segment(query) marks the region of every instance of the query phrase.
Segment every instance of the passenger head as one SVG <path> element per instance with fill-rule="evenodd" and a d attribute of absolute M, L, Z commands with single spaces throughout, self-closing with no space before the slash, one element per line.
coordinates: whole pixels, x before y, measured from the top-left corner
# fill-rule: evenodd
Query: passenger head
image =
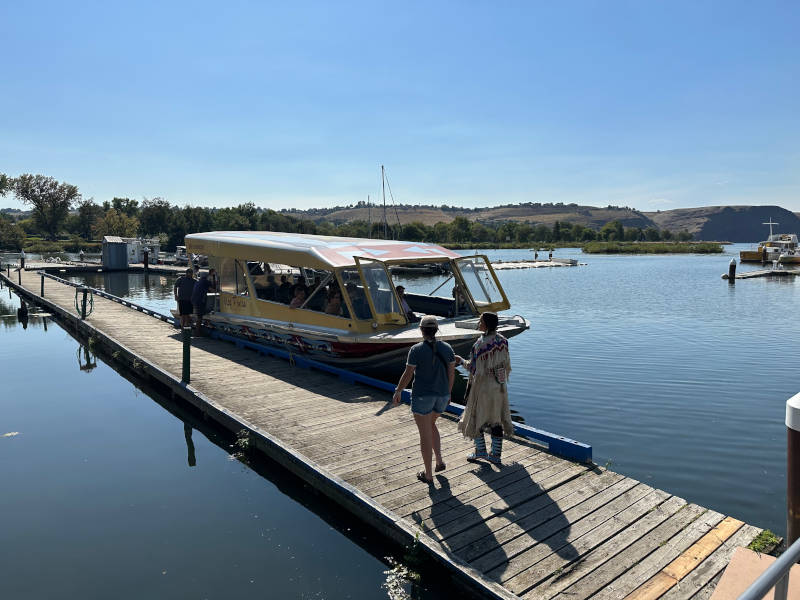
<path fill-rule="evenodd" d="M 438 330 L 438 323 L 435 317 L 431 315 L 427 315 L 421 318 L 420 325 L 420 329 L 424 339 L 429 340 L 433 340 Z"/>
<path fill-rule="evenodd" d="M 188 268 L 185 270 L 185 274 L 188 276 L 192 276 L 194 275 L 194 271 L 192 268 Z"/>
<path fill-rule="evenodd" d="M 398 294 L 399 295 L 403 295 L 405 291 L 405 289 L 402 285 L 398 285 L 397 287 L 396 285 L 396 290 Z"/>
<path fill-rule="evenodd" d="M 485 312 L 481 314 L 480 321 L 483 324 L 485 333 L 492 333 L 496 331 L 498 323 L 498 317 L 496 313 L 490 312 Z"/>

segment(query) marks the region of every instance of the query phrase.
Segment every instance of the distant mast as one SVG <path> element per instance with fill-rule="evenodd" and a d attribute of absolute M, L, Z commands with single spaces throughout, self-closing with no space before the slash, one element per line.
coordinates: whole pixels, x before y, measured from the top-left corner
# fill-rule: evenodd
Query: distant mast
<path fill-rule="evenodd" d="M 368 239 L 371 239 L 371 212 L 370 197 L 369 194 L 367 198 L 368 216 Z"/>
<path fill-rule="evenodd" d="M 772 226 L 775 225 L 779 225 L 779 223 L 772 222 L 771 217 L 770 218 L 769 222 L 765 223 L 761 223 L 764 225 L 769 225 L 770 229 L 770 234 L 768 240 L 771 240 L 773 235 L 773 231 Z"/>
<path fill-rule="evenodd" d="M 384 165 L 381 165 L 382 190 L 383 202 L 383 213 L 384 235 L 384 239 L 388 239 L 387 234 L 387 228 L 388 226 L 386 213 L 385 190 L 385 180 Z"/>

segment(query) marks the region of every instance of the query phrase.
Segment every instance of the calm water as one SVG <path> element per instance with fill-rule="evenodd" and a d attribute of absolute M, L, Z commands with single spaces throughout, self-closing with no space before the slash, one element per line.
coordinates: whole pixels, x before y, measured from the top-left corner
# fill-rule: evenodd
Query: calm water
<path fill-rule="evenodd" d="M 719 278 L 743 246 L 738 244 L 715 256 L 583 256 L 579 250 L 558 250 L 556 256 L 578 257 L 587 266 L 498 271 L 515 312 L 532 320 L 531 330 L 511 340 L 513 371 L 509 386 L 513 407 L 528 424 L 593 444 L 595 462 L 695 502 L 783 534 L 785 518 L 785 401 L 800 390 L 791 343 L 799 337 L 800 323 L 791 317 L 800 302 L 800 278 L 740 280 L 734 287 Z M 3 428 L 22 431 L 24 435 L 0 440 L 4 462 L 16 469 L 12 497 L 0 501 L 23 507 L 31 522 L 59 520 L 58 540 L 97 536 L 96 544 L 117 544 L 122 536 L 136 536 L 125 557 L 146 580 L 145 589 L 158 592 L 168 588 L 177 550 L 188 552 L 180 582 L 191 590 L 214 590 L 219 578 L 242 589 L 265 589 L 271 576 L 288 588 L 301 581 L 307 597 L 341 581 L 341 594 L 380 596 L 383 562 L 277 490 L 274 483 L 229 460 L 226 453 L 196 433 L 198 467 L 187 468 L 182 424 L 102 364 L 89 375 L 77 371 L 74 341 L 53 326 L 46 335 L 40 328 L 3 330 L 0 351 L 12 377 L 26 364 L 47 365 L 53 374 L 31 402 L 29 377 L 16 383 L 21 392 L 3 395 Z M 165 311 L 172 307 L 172 279 L 159 275 L 89 275 L 87 283 Z M 71 529 L 84 527 L 73 511 L 134 519 L 111 543 L 105 535 Z M 46 552 L 53 562 L 63 547 L 41 532 L 29 552 Z M 117 585 L 132 573 L 103 559 L 101 571 Z M 433 290 L 436 279 L 402 279 L 409 290 Z M 527 250 L 486 252 L 494 259 L 531 258 Z M 305 522 L 301 554 L 297 537 L 284 523 Z M 66 498 L 64 510 L 52 510 L 53 489 Z M 331 573 L 324 583 L 316 580 L 321 564 Z M 47 472 L 50 479 L 30 479 L 29 472 Z M 145 563 L 130 554 L 147 547 Z M 127 490 L 137 498 L 131 505 L 119 491 Z M 190 563 L 212 566 L 191 574 Z M 11 572 L 25 573 L 24 559 Z M 260 537 L 268 517 L 268 541 Z M 185 540 L 201 537 L 187 549 Z M 24 531 L 39 529 L 27 522 Z"/>
<path fill-rule="evenodd" d="M 161 398 L 162 406 L 84 348 L 56 324 L 33 316 L 25 328 L 16 320 L 17 297 L 0 288 L 0 363 L 4 368 L 0 398 L 0 530 L 2 598 L 221 598 L 244 597 L 293 598 L 386 598 L 386 549 L 344 512 L 320 500 L 311 490 L 266 460 L 248 466 L 230 458 L 232 440 Z M 435 590 L 414 590 L 414 598 L 445 598 L 447 593 Z"/>

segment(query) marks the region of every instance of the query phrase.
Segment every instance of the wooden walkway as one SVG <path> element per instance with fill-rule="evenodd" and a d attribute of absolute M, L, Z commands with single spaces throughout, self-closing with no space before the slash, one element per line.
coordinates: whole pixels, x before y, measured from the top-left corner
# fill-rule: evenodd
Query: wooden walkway
<path fill-rule="evenodd" d="M 388 393 L 348 384 L 328 374 L 299 368 L 226 342 L 203 338 L 193 340 L 191 386 L 181 385 L 182 348 L 178 331 L 169 324 L 96 296 L 93 313 L 82 323 L 74 314 L 75 289 L 46 279 L 43 303 L 62 323 L 115 353 L 114 357 L 170 386 L 173 391 L 233 431 L 248 429 L 259 448 L 394 541 L 409 545 L 419 534 L 419 546 L 461 583 L 484 598 L 647 599 L 709 598 L 735 547 L 748 545 L 761 530 L 601 467 L 562 460 L 524 440 L 505 441 L 502 467 L 470 464 L 464 459 L 471 446 L 457 433 L 455 419 L 443 416 L 440 427 L 446 470 L 439 474 L 431 489 L 414 478 L 420 467 L 417 431 L 407 406 L 392 408 Z M 30 271 L 22 273 L 23 296 L 39 298 L 40 276 Z M 16 287 L 17 274 L 12 271 L 10 283 Z"/>

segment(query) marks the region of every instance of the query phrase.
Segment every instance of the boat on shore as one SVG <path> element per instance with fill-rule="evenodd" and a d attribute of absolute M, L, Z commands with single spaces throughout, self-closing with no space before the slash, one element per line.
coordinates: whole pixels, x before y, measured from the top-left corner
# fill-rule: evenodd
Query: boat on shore
<path fill-rule="evenodd" d="M 423 340 L 417 323 L 422 315 L 436 315 L 439 326 L 438 338 L 451 344 L 457 352 L 466 352 L 480 335 L 478 321 L 482 311 L 501 312 L 511 306 L 486 255 L 464 256 L 431 243 L 351 238 L 259 231 L 193 233 L 185 237 L 187 252 L 209 256 L 209 266 L 217 271 L 218 289 L 213 308 L 203 319 L 203 325 L 214 331 L 276 347 L 343 368 L 364 372 L 402 366 L 410 346 Z M 447 279 L 430 295 L 399 292 L 392 279 L 392 267 L 411 267 L 415 265 L 438 265 L 447 270 Z M 521 316 L 500 315 L 498 331 L 508 338 L 529 329 L 530 322 Z M 443 295 L 432 295 L 440 289 Z"/>

